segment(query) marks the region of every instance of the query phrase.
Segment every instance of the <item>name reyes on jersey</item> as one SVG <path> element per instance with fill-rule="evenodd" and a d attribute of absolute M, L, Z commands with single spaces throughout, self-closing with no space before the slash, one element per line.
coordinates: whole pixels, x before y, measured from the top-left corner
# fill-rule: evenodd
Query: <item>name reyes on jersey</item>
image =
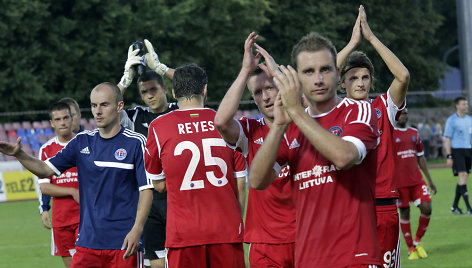
<path fill-rule="evenodd" d="M 191 122 L 181 123 L 177 124 L 179 134 L 190 134 L 197 133 L 201 132 L 214 131 L 215 129 L 213 121 L 197 121 L 195 122 Z"/>

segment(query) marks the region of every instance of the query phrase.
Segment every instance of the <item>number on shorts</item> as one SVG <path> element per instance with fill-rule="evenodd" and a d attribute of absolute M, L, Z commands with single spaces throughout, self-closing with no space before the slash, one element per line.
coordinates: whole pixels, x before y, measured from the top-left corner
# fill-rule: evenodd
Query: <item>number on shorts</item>
<path fill-rule="evenodd" d="M 428 186 L 424 185 L 422 185 L 423 195 L 425 196 L 430 195 L 429 191 Z"/>

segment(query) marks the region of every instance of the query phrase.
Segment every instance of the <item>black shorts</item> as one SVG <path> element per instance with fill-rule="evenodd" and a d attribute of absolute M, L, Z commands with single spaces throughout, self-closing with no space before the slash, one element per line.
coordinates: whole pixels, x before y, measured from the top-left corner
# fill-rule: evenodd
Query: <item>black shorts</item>
<path fill-rule="evenodd" d="M 167 199 L 165 194 L 160 194 L 156 191 L 154 191 L 152 204 L 147 221 L 146 222 L 143 229 L 143 241 L 145 253 L 144 254 L 144 259 L 154 260 L 155 259 L 160 259 L 165 257 L 165 249 L 166 227 L 167 203 Z"/>
<path fill-rule="evenodd" d="M 471 155 L 472 149 L 455 149 L 453 148 L 451 152 L 452 154 L 453 164 L 453 168 L 452 166 L 454 176 L 457 176 L 459 172 L 465 172 L 470 173 L 472 160 Z"/>

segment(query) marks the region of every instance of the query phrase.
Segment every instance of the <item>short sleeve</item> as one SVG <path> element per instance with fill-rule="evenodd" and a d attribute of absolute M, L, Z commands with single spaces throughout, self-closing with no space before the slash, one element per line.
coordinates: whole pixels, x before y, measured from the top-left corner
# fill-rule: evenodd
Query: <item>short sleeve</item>
<path fill-rule="evenodd" d="M 417 131 L 416 133 L 416 137 L 417 145 L 416 143 L 417 156 L 421 156 L 424 155 L 423 147 L 422 144 L 421 139 Z"/>
<path fill-rule="evenodd" d="M 73 138 L 63 149 L 56 154 L 56 156 L 52 157 L 44 162 L 54 171 L 56 175 L 60 175 L 63 172 L 68 169 L 76 166 L 76 155 L 79 151 L 77 148 L 78 140 L 78 136 L 86 134 L 79 134 Z"/>
<path fill-rule="evenodd" d="M 154 189 L 151 179 L 146 171 L 144 161 L 144 154 L 145 150 L 146 138 L 144 135 L 139 135 L 139 139 L 138 139 L 134 162 L 138 186 L 140 191 L 147 189 Z"/>
<path fill-rule="evenodd" d="M 162 166 L 160 155 L 160 146 L 156 130 L 153 123 L 151 124 L 145 148 L 144 161 L 145 165 L 145 169 L 148 177 L 152 180 L 160 180 L 165 179 L 165 175 Z"/>
<path fill-rule="evenodd" d="M 345 140 L 353 143 L 356 147 L 359 153 L 359 158 L 356 164 L 360 164 L 370 150 L 371 151 L 376 148 L 378 144 L 378 122 L 375 111 L 369 102 L 363 101 L 359 101 L 352 105 L 352 110 L 347 115 L 345 119 L 345 125 L 341 137 Z"/>
<path fill-rule="evenodd" d="M 239 152 L 238 151 L 234 151 L 234 175 L 236 178 L 245 177 L 246 177 L 248 173 L 247 170 L 246 160 L 243 155 Z"/>
<path fill-rule="evenodd" d="M 452 138 L 453 134 L 453 122 L 452 117 L 449 117 L 446 121 L 444 135 L 445 137 Z"/>

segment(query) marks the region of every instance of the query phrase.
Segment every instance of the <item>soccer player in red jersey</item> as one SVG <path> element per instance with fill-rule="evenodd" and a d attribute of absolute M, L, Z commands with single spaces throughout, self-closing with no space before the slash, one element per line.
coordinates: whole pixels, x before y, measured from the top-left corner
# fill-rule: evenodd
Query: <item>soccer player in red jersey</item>
<path fill-rule="evenodd" d="M 249 169 L 253 158 L 264 140 L 274 119 L 274 105 L 278 90 L 270 76 L 258 67 L 260 54 L 256 55 L 252 52 L 255 40 L 259 37 L 255 33 L 251 33 L 245 41 L 244 50 L 244 56 L 240 73 L 229 89 L 222 101 L 215 117 L 215 125 L 227 143 L 241 151 L 248 159 Z M 244 242 L 250 243 L 249 254 L 249 263 L 251 267 L 294 267 L 295 217 L 295 210 L 292 198 L 288 166 L 271 185 L 263 191 L 259 191 L 249 188 L 248 205 L 246 214 Z M 263 117 L 259 119 L 242 118 L 236 121 L 234 117 L 246 85 Z"/>
<path fill-rule="evenodd" d="M 369 101 L 375 109 L 379 127 L 380 137 L 380 143 L 378 147 L 376 190 L 376 197 L 377 225 L 382 257 L 382 264 L 386 267 L 397 267 L 400 261 L 399 254 L 400 229 L 399 224 L 399 217 L 395 202 L 398 197 L 398 187 L 394 177 L 395 166 L 394 161 L 392 134 L 399 111 L 405 106 L 405 98 L 409 82 L 409 72 L 401 62 L 373 33 L 368 25 L 364 7 L 360 6 L 358 15 L 350 42 L 338 54 L 337 64 L 341 69 L 341 88 L 345 90 L 348 98 Z M 369 99 L 369 92 L 373 86 L 374 68 L 370 60 L 364 53 L 354 50 L 363 38 L 368 41 L 377 51 L 395 78 L 392 82 L 386 94 L 381 95 L 375 99 Z"/>
<path fill-rule="evenodd" d="M 310 33 L 302 38 L 292 49 L 292 63 L 296 68 L 280 66 L 267 66 L 275 76 L 274 80 L 279 90 L 279 94 L 274 105 L 274 120 L 264 142 L 253 159 L 249 179 L 251 186 L 257 189 L 264 189 L 273 182 L 281 167 L 287 163 L 290 167 L 291 180 L 296 210 L 296 234 L 295 267 L 374 267 L 380 264 L 379 244 L 376 230 L 374 197 L 376 157 L 376 150 L 378 135 L 377 122 L 374 111 L 368 102 L 337 98 L 336 87 L 339 75 L 336 65 L 336 50 L 329 40 L 315 33 Z M 256 50 L 265 57 L 266 61 L 271 56 L 259 46 Z M 305 110 L 301 103 L 302 91 L 308 104 Z"/>
<path fill-rule="evenodd" d="M 77 167 L 72 167 L 59 176 L 53 176 L 46 178 L 37 178 L 41 189 L 40 194 L 46 194 L 54 198 L 52 216 L 52 232 L 51 251 L 52 255 L 61 256 L 66 267 L 70 267 L 73 253 L 75 253 L 75 242 L 77 238 L 80 217 L 78 181 L 77 178 Z M 75 135 L 72 130 L 72 118 L 70 108 L 68 104 L 64 102 L 57 102 L 52 104 L 49 110 L 51 125 L 57 136 L 48 141 L 40 148 L 39 157 L 43 161 L 56 155 Z M 48 211 L 43 211 L 43 214 L 48 213 Z"/>
<path fill-rule="evenodd" d="M 394 178 L 398 183 L 400 198 L 396 201 L 400 210 L 400 223 L 402 232 L 409 250 L 409 259 L 412 260 L 420 258 L 426 258 L 428 255 L 421 244 L 421 239 L 424 235 L 428 227 L 432 210 L 430 192 L 418 167 L 422 170 L 426 177 L 432 193 L 436 194 L 437 190 L 435 185 L 432 180 L 428 170 L 420 137 L 417 130 L 407 126 L 408 116 L 408 112 L 405 108 L 401 113 L 397 123 L 397 128 L 393 131 L 395 162 L 395 169 Z M 419 224 L 414 241 L 411 233 L 410 220 L 410 201 L 420 209 Z"/>
<path fill-rule="evenodd" d="M 153 180 L 155 189 L 161 192 L 167 190 L 168 204 L 166 246 L 168 250 L 166 259 L 167 267 L 244 267 L 243 236 L 243 224 L 237 197 L 237 188 L 233 172 L 234 151 L 228 147 L 214 126 L 215 111 L 203 107 L 207 92 L 207 76 L 203 69 L 193 64 L 176 68 L 173 78 L 173 94 L 178 102 L 179 109 L 158 117 L 151 123 L 146 146 L 145 163 L 146 170 Z"/>

